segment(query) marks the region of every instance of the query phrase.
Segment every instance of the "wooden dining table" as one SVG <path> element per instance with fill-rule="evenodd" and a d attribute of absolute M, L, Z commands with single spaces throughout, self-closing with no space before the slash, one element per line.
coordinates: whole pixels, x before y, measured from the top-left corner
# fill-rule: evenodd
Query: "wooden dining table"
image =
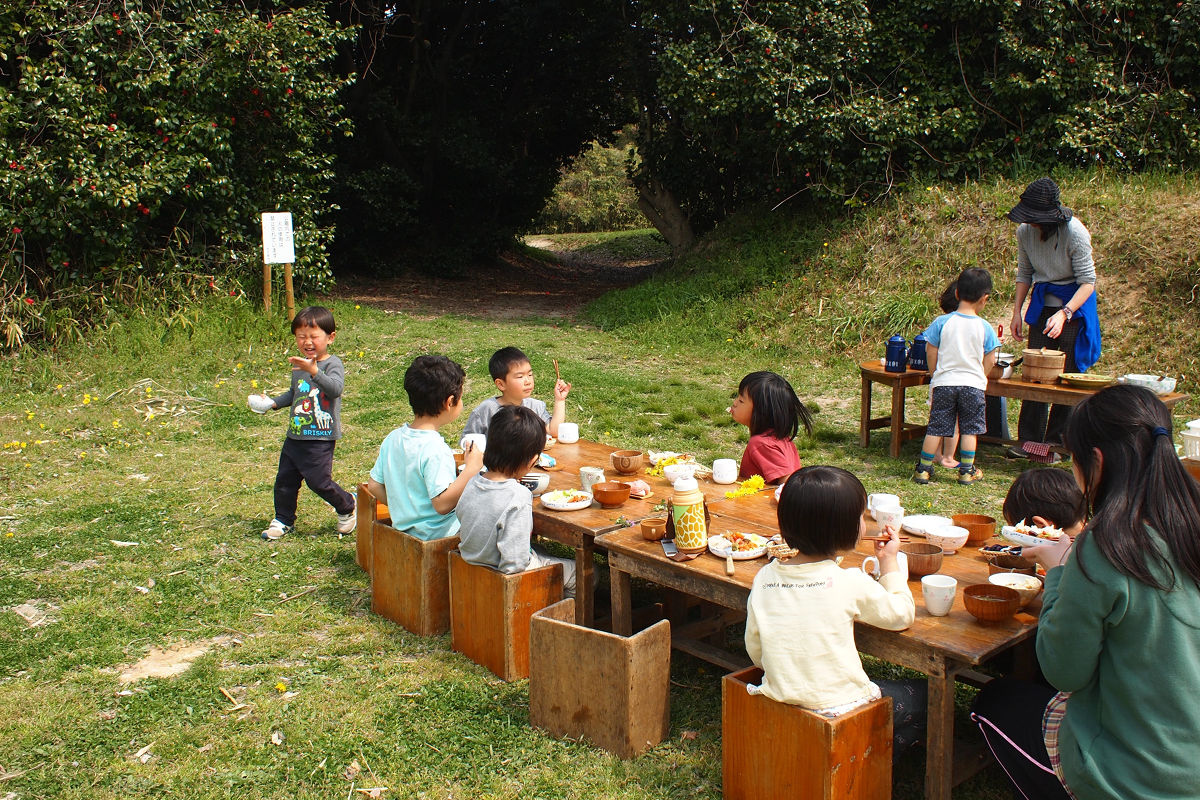
<path fill-rule="evenodd" d="M 600 534 L 622 528 L 651 516 L 666 516 L 664 511 L 654 509 L 670 497 L 671 485 L 665 478 L 646 474 L 645 468 L 651 466 L 647 460 L 635 474 L 621 475 L 613 468 L 610 456 L 617 448 L 597 442 L 581 439 L 574 443 L 555 442 L 545 453 L 556 460 L 555 467 L 544 470 L 549 476 L 548 492 L 565 489 L 579 489 L 581 485 L 580 472 L 581 467 L 597 467 L 603 470 L 607 480 L 620 481 L 644 480 L 651 486 L 652 494 L 644 499 L 629 499 L 618 508 L 606 509 L 594 500 L 590 506 L 578 510 L 558 511 L 546 508 L 538 498 L 534 498 L 534 534 L 575 549 L 577 590 L 576 603 L 576 620 L 580 625 L 594 625 L 595 537 Z M 713 502 L 724 499 L 725 492 L 737 487 L 717 484 L 708 477 L 701 477 L 700 482 L 707 501 Z"/>
<path fill-rule="evenodd" d="M 974 753 L 954 761 L 954 699 L 956 679 L 1003 653 L 1016 650 L 1027 660 L 1035 632 L 1040 597 L 1018 615 L 997 623 L 981 623 L 964 610 L 961 590 L 968 585 L 988 582 L 988 565 L 977 547 L 966 547 L 954 554 L 945 556 L 939 573 L 954 577 L 959 585 L 954 605 L 947 616 L 933 617 L 925 608 L 918 579 L 909 581 L 917 609 L 915 622 L 904 631 L 887 631 L 859 623 L 854 630 L 859 651 L 928 675 L 928 720 L 925 798 L 949 800 L 953 785 L 977 771 L 982 762 Z M 631 578 L 637 577 L 743 613 L 756 572 L 767 560 L 737 561 L 733 575 L 726 575 L 724 559 L 706 554 L 692 561 L 678 562 L 666 558 L 659 543 L 645 541 L 635 529 L 618 529 L 596 536 L 595 544 L 609 552 L 614 632 L 625 636 L 632 633 Z M 710 502 L 711 528 L 717 532 L 736 530 L 771 534 L 777 530 L 773 493 L 768 490 L 752 496 Z M 731 669 L 747 662 L 736 655 L 716 653 L 713 645 L 682 639 L 673 643 L 677 648 Z M 844 555 L 843 567 L 856 567 L 874 550 L 870 542 L 860 542 L 857 549 Z M 873 520 L 868 522 L 868 532 L 879 532 Z"/>

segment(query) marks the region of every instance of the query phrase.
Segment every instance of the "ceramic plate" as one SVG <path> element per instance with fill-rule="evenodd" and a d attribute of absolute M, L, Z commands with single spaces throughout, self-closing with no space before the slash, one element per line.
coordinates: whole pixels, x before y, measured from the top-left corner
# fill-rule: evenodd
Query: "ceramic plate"
<path fill-rule="evenodd" d="M 739 535 L 755 545 L 752 550 L 733 551 L 732 556 L 734 560 L 751 560 L 765 555 L 768 541 L 765 537 L 751 533 L 729 535 Z M 721 558 L 728 556 L 731 549 L 730 539 L 723 535 L 713 535 L 708 538 L 708 548 L 711 553 Z"/>
<path fill-rule="evenodd" d="M 1048 544 L 1052 544 L 1054 540 L 1041 538 L 1032 534 L 1020 532 L 1013 526 L 1003 526 L 1001 530 L 1001 538 L 1022 546 L 1039 546 Z"/>
<path fill-rule="evenodd" d="M 912 534 L 924 536 L 929 529 L 939 527 L 952 525 L 952 520 L 946 517 L 934 515 L 910 515 L 904 517 L 902 524 L 902 530 L 906 531 Z"/>
<path fill-rule="evenodd" d="M 549 448 L 556 443 L 557 440 L 553 437 L 547 434 L 544 449 L 548 449 Z"/>
<path fill-rule="evenodd" d="M 590 493 L 570 489 L 568 490 L 558 490 L 541 495 L 541 503 L 550 510 L 563 511 L 579 510 L 590 507 L 593 498 Z"/>

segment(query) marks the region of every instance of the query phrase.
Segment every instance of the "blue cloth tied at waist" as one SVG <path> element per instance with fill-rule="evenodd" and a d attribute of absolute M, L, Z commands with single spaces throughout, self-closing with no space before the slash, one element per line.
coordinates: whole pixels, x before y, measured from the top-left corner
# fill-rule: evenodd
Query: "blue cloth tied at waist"
<path fill-rule="evenodd" d="M 1079 328 L 1075 344 L 1075 360 L 1077 369 L 1081 372 L 1085 372 L 1098 361 L 1101 354 L 1101 332 L 1098 315 L 1095 290 L 1081 307 L 1074 312 L 1073 319 L 1079 319 Z M 1027 324 L 1032 325 L 1036 323 L 1045 305 L 1045 296 L 1047 291 L 1061 300 L 1064 305 L 1071 299 L 1079 287 L 1075 283 L 1067 284 L 1037 283 L 1033 287 L 1028 307 L 1024 319 Z"/>

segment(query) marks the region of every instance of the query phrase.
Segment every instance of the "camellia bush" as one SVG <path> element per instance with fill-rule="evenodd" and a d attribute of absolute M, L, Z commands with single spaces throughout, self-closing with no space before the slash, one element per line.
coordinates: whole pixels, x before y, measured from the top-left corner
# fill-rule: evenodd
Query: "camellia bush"
<path fill-rule="evenodd" d="M 639 129 L 639 167 L 633 176 L 644 198 L 652 197 L 661 212 L 702 231 L 746 204 L 812 203 L 826 205 L 867 203 L 914 179 L 959 179 L 995 173 L 1020 174 L 1093 166 L 1119 170 L 1193 169 L 1200 164 L 1197 93 L 1200 89 L 1200 3 L 1153 0 L 909 0 L 872 4 L 859 0 L 639 0 L 636 31 L 646 61 L 635 73 L 645 115 Z"/>
<path fill-rule="evenodd" d="M 32 336 L 56 337 L 80 330 L 76 321 L 140 291 L 140 297 L 161 296 L 163 291 L 239 291 L 240 281 L 261 274 L 260 212 L 291 211 L 296 235 L 296 281 L 301 288 L 322 288 L 331 279 L 325 251 L 332 234 L 328 193 L 332 175 L 332 137 L 350 134 L 337 96 L 343 83 L 328 67 L 346 35 L 328 20 L 323 4 L 277 9 L 210 0 L 161 3 L 130 0 L 31 0 L 0 4 L 0 250 L 0 343 L 11 347 Z"/>

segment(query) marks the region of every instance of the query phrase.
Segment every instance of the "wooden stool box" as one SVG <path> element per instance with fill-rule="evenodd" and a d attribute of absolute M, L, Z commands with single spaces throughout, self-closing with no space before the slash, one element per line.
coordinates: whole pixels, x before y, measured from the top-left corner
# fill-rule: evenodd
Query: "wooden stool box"
<path fill-rule="evenodd" d="M 450 628 L 452 649 L 465 655 L 506 681 L 529 677 L 529 659 L 530 619 L 534 613 L 562 599 L 562 565 L 554 564 L 508 576 L 491 568 L 468 564 L 455 549 L 449 553 Z"/>
<path fill-rule="evenodd" d="M 371 570 L 371 550 L 372 528 L 377 518 L 377 500 L 369 491 L 366 483 L 360 483 L 357 488 L 356 507 L 356 563 L 369 574 Z"/>
<path fill-rule="evenodd" d="M 458 546 L 459 538 L 455 536 L 426 541 L 377 521 L 373 524 L 371 539 L 371 607 L 373 612 L 397 623 L 410 632 L 424 636 L 440 635 L 450 628 L 449 580 L 447 554 Z"/>
<path fill-rule="evenodd" d="M 625 760 L 637 756 L 667 737 L 669 731 L 670 623 L 664 619 L 628 638 L 574 624 L 575 600 L 569 598 L 536 612 L 531 619 L 529 681 L 530 723 L 556 737 L 583 738 Z"/>
<path fill-rule="evenodd" d="M 882 698 L 836 718 L 826 718 L 801 708 L 746 692 L 746 685 L 760 683 L 763 670 L 753 667 L 725 675 L 722 684 L 722 719 L 723 797 L 727 800 L 758 800 L 790 797 L 817 800 L 874 800 L 891 797 L 892 753 L 892 715 L 890 698 Z"/>

